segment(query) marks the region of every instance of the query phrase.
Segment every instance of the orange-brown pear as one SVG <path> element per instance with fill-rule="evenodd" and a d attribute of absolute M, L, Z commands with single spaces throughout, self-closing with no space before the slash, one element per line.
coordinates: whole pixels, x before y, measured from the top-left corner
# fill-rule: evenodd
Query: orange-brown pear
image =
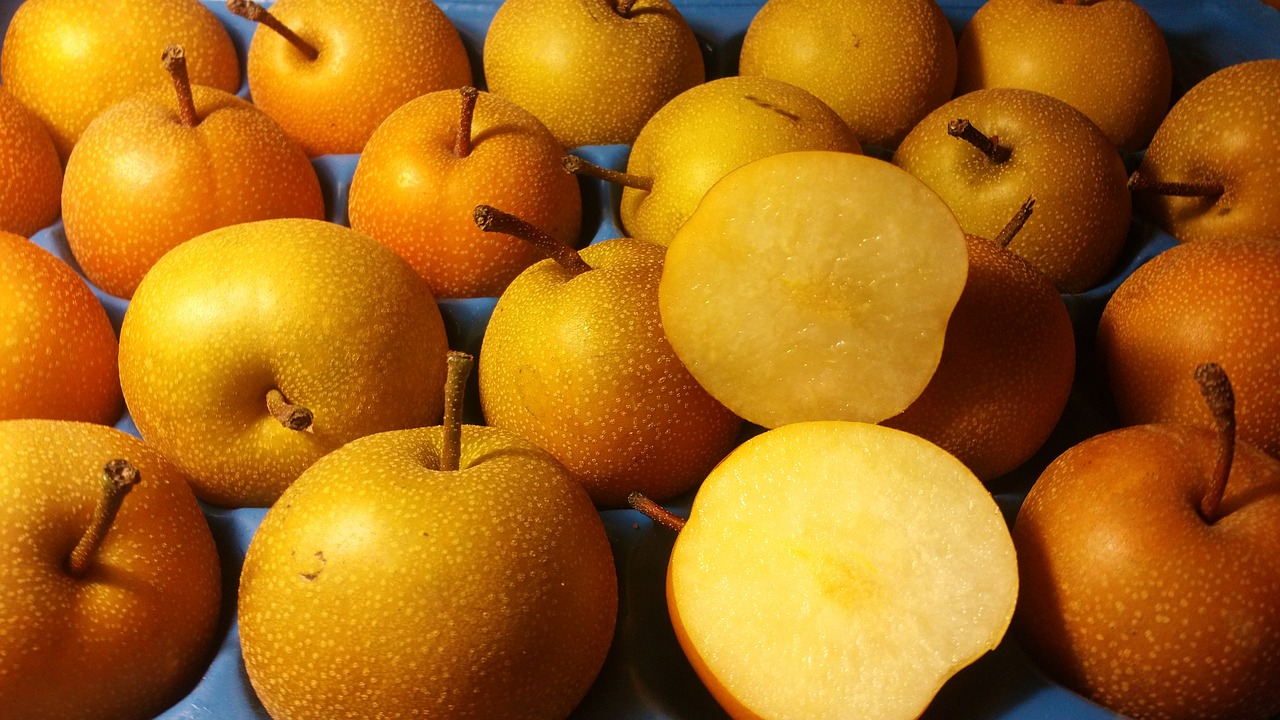
<path fill-rule="evenodd" d="M 19 103 L 4 87 L 0 85 L 0 232 L 9 232 L 28 237 L 42 228 L 52 224 L 59 216 L 63 176 L 61 161 L 49 135 L 39 118 Z"/>

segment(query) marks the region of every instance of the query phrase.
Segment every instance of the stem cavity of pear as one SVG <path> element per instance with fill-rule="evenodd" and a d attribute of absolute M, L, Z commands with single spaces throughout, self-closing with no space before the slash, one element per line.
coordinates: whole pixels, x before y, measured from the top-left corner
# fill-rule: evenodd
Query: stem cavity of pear
<path fill-rule="evenodd" d="M 1034 198 L 1029 197 L 995 237 L 994 242 L 1002 247 L 1007 248 L 1013 239 L 1021 230 L 1032 214 L 1035 202 Z"/>
<path fill-rule="evenodd" d="M 193 94 L 183 47 L 179 45 L 169 45 L 163 51 L 161 59 L 164 69 L 168 72 L 172 79 L 178 101 L 179 119 L 183 126 L 193 128 L 200 124 L 194 103 Z"/>
<path fill-rule="evenodd" d="M 961 118 L 948 123 L 947 131 L 949 135 L 962 139 L 968 142 L 997 164 L 1003 163 L 1009 160 L 1012 151 L 1008 146 L 1000 145 L 998 135 L 988 136 L 972 125 L 968 119 Z"/>
<path fill-rule="evenodd" d="M 460 119 L 454 147 L 455 155 L 460 158 L 467 158 L 472 153 L 472 128 L 475 108 L 479 92 L 475 87 L 467 86 L 460 89 L 461 102 L 460 107 Z"/>
<path fill-rule="evenodd" d="M 639 492 L 633 492 L 628 495 L 627 502 L 634 509 L 652 520 L 677 532 L 681 531 L 686 523 L 686 519 L 676 515 Z"/>
<path fill-rule="evenodd" d="M 273 388 L 267 392 L 266 403 L 268 411 L 281 425 L 290 430 L 311 432 L 314 418 L 312 413 L 308 408 L 290 403 L 280 390 Z"/>
<path fill-rule="evenodd" d="M 259 4 L 250 0 L 227 0 L 226 6 L 230 12 L 253 22 L 264 25 L 280 35 L 302 53 L 308 61 L 315 61 L 319 55 L 319 51 L 312 45 L 299 36 L 268 11 Z"/>
<path fill-rule="evenodd" d="M 140 472 L 125 459 L 113 459 L 105 464 L 101 477 L 101 493 L 95 506 L 93 516 L 89 526 L 71 553 L 68 564 L 68 570 L 73 577 L 81 577 L 87 571 L 94 556 L 111 527 L 124 499 L 132 488 L 141 481 Z"/>
<path fill-rule="evenodd" d="M 592 269 L 575 249 L 563 243 L 525 220 L 487 205 L 476 205 L 473 214 L 473 221 L 482 231 L 506 234 L 531 244 L 557 263 L 565 270 L 575 276 Z"/>
<path fill-rule="evenodd" d="M 1131 191 L 1140 192 L 1149 192 L 1165 196 L 1186 197 L 1217 197 L 1222 195 L 1226 189 L 1221 183 L 1209 182 L 1169 182 L 1155 180 L 1146 175 L 1139 169 L 1132 174 L 1128 181 L 1128 186 Z"/>
<path fill-rule="evenodd" d="M 1201 500 L 1199 510 L 1202 517 L 1210 526 L 1220 519 L 1219 510 L 1221 501 L 1224 495 L 1234 456 L 1236 427 L 1234 394 L 1228 378 L 1222 367 L 1215 363 L 1202 363 L 1195 368 L 1193 375 L 1215 421 L 1218 440 L 1218 455 L 1208 490 Z"/>
<path fill-rule="evenodd" d="M 449 472 L 457 471 L 460 467 L 462 416 L 466 384 L 474 362 L 471 355 L 458 351 L 450 351 L 447 356 L 447 369 L 444 414 L 442 425 L 442 439 L 440 463 L 440 470 Z"/>
<path fill-rule="evenodd" d="M 572 154 L 566 154 L 562 159 L 562 166 L 568 172 L 575 175 L 588 176 L 626 187 L 647 192 L 653 191 L 653 178 L 630 174 L 613 170 L 599 166 Z"/>
<path fill-rule="evenodd" d="M 617 0 L 615 8 L 615 12 L 621 17 L 630 19 L 631 13 L 635 0 Z"/>

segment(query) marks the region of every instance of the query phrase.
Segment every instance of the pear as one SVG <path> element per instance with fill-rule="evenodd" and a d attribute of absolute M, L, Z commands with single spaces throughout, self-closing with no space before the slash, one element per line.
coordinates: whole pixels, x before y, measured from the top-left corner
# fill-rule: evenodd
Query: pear
<path fill-rule="evenodd" d="M 445 425 L 376 434 L 348 444 L 309 468 L 266 515 L 248 548 L 240 585 L 240 629 L 247 674 L 267 710 L 275 720 L 329 720 L 336 717 L 520 718 L 554 720 L 566 718 L 594 680 L 609 647 L 616 619 L 617 583 L 609 541 L 587 494 L 551 455 L 502 429 L 460 425 L 462 390 L 471 358 L 456 352 L 452 356 Z"/>
<path fill-rule="evenodd" d="M 1280 59 L 1265 59 L 1231 65 L 1208 76 L 1180 98 L 1162 122 L 1130 183 L 1135 192 L 1135 211 L 1160 226 L 1182 242 L 1245 236 L 1266 237 L 1280 242 L 1280 203 L 1275 202 L 1275 190 L 1280 184 L 1280 164 L 1274 160 L 1280 152 L 1280 131 L 1275 120 L 1280 111 Z"/>
<path fill-rule="evenodd" d="M 768 0 L 747 28 L 740 55 L 740 73 L 745 76 L 763 76 L 785 81 L 810 91 L 832 107 L 848 124 L 862 145 L 893 147 L 929 112 L 952 97 L 957 71 L 956 43 L 949 22 L 935 0 Z"/>
<path fill-rule="evenodd" d="M 586 145 L 631 144 L 650 117 L 673 97 L 706 79 L 701 49 L 690 27 L 675 6 L 667 0 L 507 0 L 500 5 L 489 26 L 484 45 L 484 67 L 489 90 L 512 101 L 539 117 L 567 149 Z"/>
<path fill-rule="evenodd" d="M 4 87 L 0 85 L 0 232 L 8 232 L 28 237 L 54 222 L 59 216 L 63 175 L 61 162 L 52 140 L 39 118 L 19 103 Z"/>

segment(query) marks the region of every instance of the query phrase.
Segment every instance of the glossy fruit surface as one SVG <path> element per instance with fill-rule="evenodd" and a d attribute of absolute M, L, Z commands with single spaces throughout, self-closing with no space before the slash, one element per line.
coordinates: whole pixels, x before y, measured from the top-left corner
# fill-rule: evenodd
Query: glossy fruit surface
<path fill-rule="evenodd" d="M 184 45 L 189 55 L 192 82 L 235 93 L 241 85 L 240 66 L 230 36 L 214 14 L 197 0 L 148 0 L 144 8 L 128 3 L 93 0 L 26 0 L 17 10 L 5 35 L 0 63 L 5 88 L 43 120 L 64 162 L 82 132 L 99 113 L 140 90 L 169 86 L 169 80 L 158 61 L 169 44 Z"/>
<path fill-rule="evenodd" d="M 4 360 L 0 365 L 0 420 L 19 418 L 47 418 L 113 424 L 124 409 L 117 372 L 117 339 L 108 317 L 82 278 L 60 260 L 23 237 L 0 231 L 0 346 L 5 347 Z"/>
<path fill-rule="evenodd" d="M 635 239 L 617 239 L 591 245 L 580 254 L 592 269 L 575 276 L 549 259 L 521 274 L 499 301 L 487 329 L 480 359 L 480 392 L 487 423 L 521 435 L 554 454 L 584 486 L 598 506 L 622 506 L 630 492 L 639 491 L 656 500 L 675 496 L 696 484 L 733 445 L 742 421 L 703 390 L 676 357 L 663 333 L 658 312 L 658 288 L 666 248 Z"/>
<path fill-rule="evenodd" d="M 1172 81 L 1172 63 L 1163 32 L 1140 5 L 1130 0 L 1105 0 L 1094 2 L 1063 2 L 1059 0 L 991 0 L 980 7 L 962 33 L 958 43 L 958 75 L 956 91 L 960 95 L 982 88 L 1009 87 L 1039 91 L 1069 103 L 1093 120 L 1116 146 L 1128 152 L 1146 147 L 1169 106 Z"/>
<path fill-rule="evenodd" d="M 702 54 L 694 34 L 675 6 L 666 0 L 636 0 L 625 13 L 619 11 L 619 0 L 507 0 L 498 7 L 485 38 L 484 67 L 490 91 L 509 99 L 536 115 L 567 148 L 605 144 L 631 144 L 647 120 L 670 99 L 705 80 Z"/>
<path fill-rule="evenodd" d="M 616 618 L 617 588 L 610 548 L 599 518 L 585 493 L 552 457 L 530 443 L 494 428 L 467 426 L 463 429 L 460 471 L 442 471 L 440 427 L 377 434 L 356 441 L 323 458 L 295 483 L 268 514 L 251 543 L 240 582 L 240 621 L 247 670 L 266 708 L 276 720 L 346 717 L 519 718 L 566 718 L 594 679 L 608 649 Z"/>
<path fill-rule="evenodd" d="M 427 425 L 441 416 L 446 340 L 440 312 L 424 283 L 401 258 L 371 239 L 340 226 L 312 220 L 270 220 L 222 228 L 184 243 L 166 256 L 148 273 L 130 305 L 121 331 L 120 374 L 125 397 L 141 436 L 187 472 L 199 497 L 218 505 L 267 507 L 315 459 L 357 437 L 380 431 Z M 272 416 L 268 396 L 277 389 L 286 402 L 308 409 L 314 418 L 308 430 L 290 429 Z"/>
<path fill-rule="evenodd" d="M 1280 454 L 1280 332 L 1274 331 L 1280 312 L 1280 242 L 1241 239 L 1200 242 L 1173 247 L 1142 266 L 1120 285 L 1104 310 L 1098 330 L 1098 342 L 1121 421 L 1126 424 L 1175 423 L 1213 427 L 1191 374 L 1198 362 L 1215 361 L 1229 373 L 1238 398 L 1236 411 L 1240 437 L 1273 454 Z"/>
<path fill-rule="evenodd" d="M 747 29 L 740 57 L 740 74 L 766 76 L 804 88 L 831 106 L 848 124 L 862 145 L 894 147 L 925 114 L 952 97 L 956 78 L 956 43 L 945 15 L 934 0 L 900 0 L 891 3 L 872 0 L 768 0 Z"/>
<path fill-rule="evenodd" d="M 275 119 L 308 155 L 359 153 L 378 125 L 402 104 L 428 92 L 467 85 L 472 82 L 470 63 L 456 28 L 432 0 L 280 0 L 270 6 L 271 13 L 320 52 L 316 60 L 310 60 L 278 33 L 261 27 L 254 34 L 247 60 L 248 84 L 255 103 Z"/>
<path fill-rule="evenodd" d="M 40 120 L 0 85 L 0 232 L 8 232 L 28 237 L 40 229 L 52 224 L 59 217 L 62 182 L 62 165 L 52 141 Z"/>
<path fill-rule="evenodd" d="M 107 293 L 129 299 L 148 270 L 170 249 L 205 232 L 239 223 L 285 217 L 324 218 L 325 206 L 317 176 L 307 157 L 271 118 L 248 102 L 220 90 L 197 86 L 192 89 L 198 124 L 190 128 L 178 120 L 178 100 L 172 88 L 162 88 L 133 96 L 103 112 L 86 130 L 68 162 L 63 194 L 64 222 L 69 246 L 86 276 Z"/>
<path fill-rule="evenodd" d="M 6 717 L 28 720 L 111 720 L 153 717 L 181 697 L 196 681 L 214 649 L 221 590 L 219 557 L 208 525 L 181 472 L 136 438 L 102 425 L 45 420 L 0 421 L 0 461 L 6 472 L 0 487 L 0 625 L 0 704 Z M 76 577 L 67 568 L 68 557 L 88 528 L 99 495 L 104 464 L 119 457 L 128 460 L 141 473 L 141 481 L 129 493 L 84 574 Z"/>
<path fill-rule="evenodd" d="M 455 139 L 459 130 L 460 92 L 452 89 L 422 96 L 401 107 L 379 127 L 362 152 L 350 189 L 350 225 L 396 251 L 425 279 L 437 298 L 498 296 L 522 269 L 545 257 L 530 245 L 507 235 L 484 233 L 471 220 L 476 204 L 498 206 L 542 229 L 566 244 L 577 245 L 583 207 L 578 181 L 561 167 L 562 147 L 541 122 L 520 107 L 496 95 L 480 92 L 475 101 L 469 153 L 463 158 L 455 151 Z"/>
<path fill-rule="evenodd" d="M 701 487 L 672 552 L 667 579 L 668 604 L 679 641 L 702 680 L 735 720 L 819 720 L 856 717 L 919 718 L 946 678 L 999 644 L 1012 617 L 1018 584 L 1013 546 L 1001 513 L 979 481 L 953 457 L 922 439 L 880 426 L 843 422 L 802 422 L 773 430 L 747 441 L 718 466 Z"/>
<path fill-rule="evenodd" d="M 1221 184 L 1222 193 L 1211 197 L 1179 197 L 1139 191 L 1135 196 L 1135 209 L 1183 242 L 1244 236 L 1265 237 L 1280 243 L 1280 203 L 1275 202 L 1274 190 L 1280 183 L 1280 164 L 1272 161 L 1280 151 L 1280 129 L 1271 119 L 1280 114 L 1280 58 L 1240 63 L 1215 72 L 1192 88 L 1174 105 L 1156 133 L 1137 173 L 1153 181 Z"/>
<path fill-rule="evenodd" d="M 804 420 L 840 419 L 878 422 L 902 411 L 921 393 L 938 364 L 948 319 L 966 282 L 967 252 L 959 224 L 937 195 L 913 177 L 889 163 L 866 156 L 831 152 L 800 152 L 770 156 L 737 169 L 714 186 L 670 244 L 658 295 L 664 330 L 676 354 L 708 392 L 746 420 L 768 427 Z"/>
<path fill-rule="evenodd" d="M 624 188 L 620 207 L 621 219 L 629 236 L 667 245 L 713 184 L 730 171 L 768 155 L 809 149 L 860 153 L 860 146 L 848 127 L 832 109 L 809 92 L 783 82 L 762 77 L 728 77 L 701 84 L 677 96 L 650 119 L 635 142 L 627 162 L 627 173 L 653 179 L 651 190 Z"/>
<path fill-rule="evenodd" d="M 1280 576 L 1274 562 L 1280 547 L 1274 528 L 1280 523 L 1280 462 L 1247 445 L 1238 444 L 1219 519 L 1211 526 L 1196 508 L 1213 474 L 1219 452 L 1213 431 L 1183 426 L 1145 424 L 1093 437 L 1063 454 L 1041 475 L 1023 505 L 1013 531 L 1023 585 L 1015 625 L 1024 646 L 1054 679 L 1124 715 L 1139 718 L 1221 718 L 1265 720 L 1280 712 L 1280 623 L 1274 609 L 1280 601 Z"/>

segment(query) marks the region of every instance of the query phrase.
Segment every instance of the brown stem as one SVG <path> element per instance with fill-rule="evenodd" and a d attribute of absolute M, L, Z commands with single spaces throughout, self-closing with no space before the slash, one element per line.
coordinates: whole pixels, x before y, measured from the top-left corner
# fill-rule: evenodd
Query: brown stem
<path fill-rule="evenodd" d="M 987 136 L 972 125 L 969 120 L 961 118 L 950 122 L 948 126 L 948 134 L 966 141 L 982 152 L 995 163 L 1004 163 L 1011 157 L 1011 147 L 999 145 L 999 139 L 997 135 Z"/>
<path fill-rule="evenodd" d="M 565 244 L 524 220 L 487 205 L 476 205 L 473 214 L 474 223 L 483 231 L 507 234 L 531 244 L 575 276 L 592 269 L 575 249 Z"/>
<path fill-rule="evenodd" d="M 1128 186 L 1130 190 L 1140 192 L 1150 192 L 1166 196 L 1189 197 L 1216 197 L 1222 195 L 1225 187 L 1220 183 L 1212 182 L 1168 182 L 1155 180 L 1142 173 L 1140 168 L 1129 177 Z"/>
<path fill-rule="evenodd" d="M 251 21 L 264 25 L 279 34 L 301 52 L 308 61 L 315 61 L 319 55 L 319 51 L 312 45 L 282 23 L 273 15 L 259 4 L 250 0 L 227 0 L 226 6 L 232 13 Z"/>
<path fill-rule="evenodd" d="M 180 121 L 185 127 L 194 128 L 199 124 L 199 120 L 194 103 L 191 85 L 183 47 L 178 45 L 168 45 L 162 53 L 162 65 L 171 76 L 178 99 L 178 108 Z"/>
<path fill-rule="evenodd" d="M 653 179 L 649 177 L 634 175 L 601 167 L 572 154 L 566 154 L 562 159 L 562 165 L 566 171 L 576 175 L 584 175 L 627 187 L 648 192 L 652 190 L 653 184 Z"/>
<path fill-rule="evenodd" d="M 72 576 L 81 577 L 87 570 L 102 541 L 109 531 L 125 497 L 129 492 L 141 479 L 140 472 L 125 459 L 113 459 L 104 466 L 101 476 L 101 493 L 96 504 L 90 524 L 70 555 L 68 569 Z"/>
<path fill-rule="evenodd" d="M 1219 506 L 1224 495 L 1234 456 L 1236 423 L 1234 408 L 1235 404 L 1233 391 L 1227 375 L 1221 366 L 1215 363 L 1202 363 L 1195 368 L 1193 375 L 1215 421 L 1218 439 L 1218 455 L 1209 487 L 1200 504 L 1200 514 L 1210 526 L 1219 520 Z"/>
<path fill-rule="evenodd" d="M 313 414 L 308 408 L 290 403 L 280 390 L 273 388 L 267 392 L 266 401 L 268 412 L 287 429 L 298 431 L 312 431 Z"/>
<path fill-rule="evenodd" d="M 993 241 L 1002 247 L 1007 248 L 1012 240 L 1020 231 L 1030 217 L 1035 203 L 1034 198 L 1029 197 L 1020 207 L 1014 215 L 999 232 Z"/>
<path fill-rule="evenodd" d="M 472 128 L 475 108 L 478 96 L 478 91 L 475 87 L 467 86 L 460 89 L 461 99 L 460 120 L 454 148 L 456 156 L 462 158 L 468 157 L 472 151 Z"/>
<path fill-rule="evenodd" d="M 630 506 L 653 520 L 677 532 L 681 531 L 686 523 L 686 519 L 672 513 L 639 492 L 631 492 L 626 500 Z"/>
<path fill-rule="evenodd" d="M 466 353 L 458 351 L 449 351 L 447 358 L 447 371 L 444 414 L 442 425 L 443 433 L 441 451 L 440 470 L 445 471 L 457 471 L 460 466 L 462 418 L 466 384 L 474 362 L 473 357 Z"/>
<path fill-rule="evenodd" d="M 618 15 L 624 18 L 629 18 L 634 4 L 635 0 L 617 0 L 615 11 Z"/>

